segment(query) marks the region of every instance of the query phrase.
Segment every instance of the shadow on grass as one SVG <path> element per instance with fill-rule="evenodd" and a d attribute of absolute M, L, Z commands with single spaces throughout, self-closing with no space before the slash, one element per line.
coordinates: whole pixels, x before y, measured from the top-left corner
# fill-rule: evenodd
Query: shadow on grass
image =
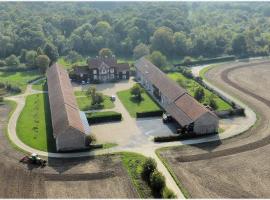
<path fill-rule="evenodd" d="M 139 105 L 144 101 L 144 98 L 143 97 L 139 98 L 134 96 L 132 96 L 128 99 L 133 103 Z"/>
<path fill-rule="evenodd" d="M 47 145 L 47 151 L 50 152 L 56 152 L 56 145 L 55 140 L 53 136 L 53 131 L 51 117 L 50 107 L 49 102 L 49 98 L 47 94 L 45 94 L 43 95 L 44 101 L 44 106 L 46 129 Z"/>

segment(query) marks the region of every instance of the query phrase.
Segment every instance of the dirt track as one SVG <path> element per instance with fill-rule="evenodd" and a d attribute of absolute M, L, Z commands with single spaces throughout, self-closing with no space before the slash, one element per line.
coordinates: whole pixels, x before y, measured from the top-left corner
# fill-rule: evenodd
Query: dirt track
<path fill-rule="evenodd" d="M 269 125 L 270 113 L 270 82 L 269 78 L 270 74 L 270 62 L 253 61 L 252 63 L 244 63 L 225 65 L 212 69 L 206 74 L 207 78 L 213 83 L 227 91 L 243 101 L 259 114 L 260 119 L 254 127 L 242 135 L 223 141 L 205 144 L 176 148 L 163 152 L 162 155 L 167 159 L 175 173 L 187 189 L 192 197 L 205 197 L 203 198 L 214 197 L 232 198 L 239 197 L 270 197 L 270 171 L 269 167 L 270 163 L 269 155 L 270 151 L 270 129 Z"/>
<path fill-rule="evenodd" d="M 3 133 L 3 127 L 5 127 L 9 110 L 7 106 L 0 105 L 0 160 L 0 198 L 138 198 L 138 194 L 134 189 L 125 169 L 123 167 L 119 156 L 99 156 L 94 158 L 62 159 L 48 159 L 49 166 L 42 169 L 21 164 L 17 161 L 24 155 L 12 148 Z"/>

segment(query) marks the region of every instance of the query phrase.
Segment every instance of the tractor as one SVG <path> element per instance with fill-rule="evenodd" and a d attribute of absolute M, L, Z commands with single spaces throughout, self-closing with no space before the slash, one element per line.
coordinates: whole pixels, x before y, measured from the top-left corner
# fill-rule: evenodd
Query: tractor
<path fill-rule="evenodd" d="M 40 158 L 36 153 L 32 153 L 31 156 L 27 156 L 23 157 L 20 161 L 21 163 L 32 164 L 37 165 L 43 167 L 47 166 L 46 165 L 46 163 L 47 161 Z"/>

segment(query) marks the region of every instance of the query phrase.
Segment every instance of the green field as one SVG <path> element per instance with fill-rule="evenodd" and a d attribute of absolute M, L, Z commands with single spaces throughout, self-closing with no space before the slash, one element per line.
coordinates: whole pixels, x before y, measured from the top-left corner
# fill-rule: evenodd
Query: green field
<path fill-rule="evenodd" d="M 187 78 L 180 73 L 174 72 L 176 73 L 168 73 L 169 78 L 179 83 L 182 87 L 186 89 L 191 96 L 194 96 L 194 93 L 197 87 L 202 87 L 200 84 L 193 80 Z M 202 103 L 208 104 L 210 96 L 212 95 L 218 107 L 218 111 L 231 109 L 232 107 L 226 102 L 210 91 L 204 88 L 205 97 Z"/>
<path fill-rule="evenodd" d="M 86 59 L 82 59 L 81 61 L 75 63 L 71 63 L 64 58 L 65 57 L 61 57 L 56 61 L 66 69 L 71 69 L 73 65 L 86 65 Z"/>
<path fill-rule="evenodd" d="M 80 110 L 84 111 L 98 109 L 110 109 L 114 107 L 114 103 L 110 100 L 110 97 L 105 95 L 103 96 L 104 98 L 104 102 L 100 105 L 91 105 L 91 98 L 86 96 L 81 96 L 77 95 L 76 98 L 78 105 L 80 109 Z"/>
<path fill-rule="evenodd" d="M 22 92 L 25 90 L 28 83 L 28 81 L 32 80 L 43 75 L 38 71 L 36 70 L 33 71 L 15 72 L 0 72 L 0 82 L 7 83 L 12 85 L 17 86 L 21 88 Z"/>
<path fill-rule="evenodd" d="M 161 110 L 161 109 L 157 103 L 148 95 L 146 91 L 145 90 L 142 94 L 142 99 L 143 100 L 139 101 L 131 95 L 130 90 L 130 89 L 122 91 L 121 91 L 117 93 L 118 96 L 121 101 L 125 107 L 128 111 L 131 116 L 135 118 L 137 112 L 145 112 Z"/>
<path fill-rule="evenodd" d="M 42 91 L 47 91 L 48 90 L 47 86 L 46 79 L 42 79 L 44 80 L 41 80 L 32 85 L 32 89 Z"/>
<path fill-rule="evenodd" d="M 36 95 L 31 95 L 26 98 L 26 103 L 24 108 L 22 112 L 19 117 L 16 128 L 17 134 L 20 140 L 29 146 L 39 150 L 51 152 L 56 152 L 55 139 L 54 141 L 52 127 L 49 103 L 47 94 L 34 94 Z"/>

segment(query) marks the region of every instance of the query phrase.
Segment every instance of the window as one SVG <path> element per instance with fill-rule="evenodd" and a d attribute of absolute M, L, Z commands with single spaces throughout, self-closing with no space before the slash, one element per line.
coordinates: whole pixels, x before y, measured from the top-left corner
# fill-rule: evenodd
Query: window
<path fill-rule="evenodd" d="M 94 80 L 97 80 L 97 75 L 94 75 Z"/>
<path fill-rule="evenodd" d="M 126 71 L 123 71 L 122 74 L 126 74 Z"/>
<path fill-rule="evenodd" d="M 114 79 L 114 74 L 111 74 L 110 77 L 112 79 Z"/>
<path fill-rule="evenodd" d="M 97 74 L 97 70 L 93 70 L 93 74 Z"/>
<path fill-rule="evenodd" d="M 110 68 L 110 72 L 113 73 L 114 73 L 114 68 Z"/>
<path fill-rule="evenodd" d="M 80 77 L 83 77 L 83 75 L 84 74 L 80 73 Z"/>
<path fill-rule="evenodd" d="M 125 79 L 126 79 L 126 75 L 123 75 L 122 78 Z"/>

